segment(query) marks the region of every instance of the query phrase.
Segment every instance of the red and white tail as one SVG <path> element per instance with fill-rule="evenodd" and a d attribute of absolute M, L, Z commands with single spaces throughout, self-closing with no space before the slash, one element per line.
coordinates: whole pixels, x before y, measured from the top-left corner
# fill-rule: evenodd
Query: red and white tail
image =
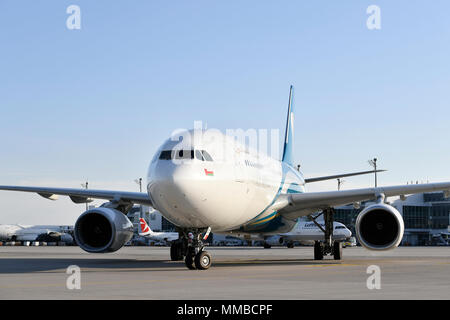
<path fill-rule="evenodd" d="M 139 220 L 140 224 L 140 228 L 139 235 L 142 236 L 146 236 L 151 234 L 152 232 L 150 228 L 146 222 L 143 218 L 140 218 Z"/>

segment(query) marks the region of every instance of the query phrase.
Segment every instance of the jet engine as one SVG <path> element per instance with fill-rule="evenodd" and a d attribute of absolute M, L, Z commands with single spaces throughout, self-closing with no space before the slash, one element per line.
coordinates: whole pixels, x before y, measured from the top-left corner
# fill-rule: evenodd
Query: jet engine
<path fill-rule="evenodd" d="M 36 237 L 35 241 L 52 242 L 54 242 L 61 241 L 66 243 L 69 244 L 73 243 L 73 239 L 71 235 L 67 233 L 63 233 L 52 231 L 50 232 L 41 234 Z"/>
<path fill-rule="evenodd" d="M 116 251 L 132 238 L 133 234 L 133 225 L 126 215 L 117 210 L 109 208 L 99 207 L 85 212 L 80 216 L 76 222 L 74 229 L 74 236 L 77 244 L 84 250 L 91 253 L 103 253 Z"/>
<path fill-rule="evenodd" d="M 272 246 L 282 245 L 284 241 L 283 238 L 277 235 L 272 235 L 274 236 L 270 236 L 266 237 L 264 241 L 267 245 Z"/>
<path fill-rule="evenodd" d="M 403 237 L 404 229 L 404 222 L 402 217 L 398 210 L 391 206 L 383 203 L 376 204 L 366 208 L 358 215 L 355 226 L 357 238 L 362 245 L 368 249 L 373 250 L 388 250 L 397 247 L 400 243 Z"/>

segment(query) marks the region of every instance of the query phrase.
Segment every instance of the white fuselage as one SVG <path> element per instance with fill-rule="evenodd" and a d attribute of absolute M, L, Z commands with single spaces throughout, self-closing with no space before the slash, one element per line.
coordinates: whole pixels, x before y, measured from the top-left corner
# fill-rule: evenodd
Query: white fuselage
<path fill-rule="evenodd" d="M 279 195 L 290 192 L 304 192 L 304 180 L 300 173 L 284 163 L 248 149 L 242 144 L 230 137 L 217 132 L 207 135 L 204 131 L 192 130 L 183 133 L 182 141 L 169 139 L 160 147 L 150 165 L 148 177 L 148 193 L 155 207 L 170 221 L 179 227 L 202 228 L 211 227 L 212 231 L 219 232 L 230 231 L 245 227 L 249 230 L 262 230 L 272 224 L 269 229 L 273 234 L 290 231 L 296 222 L 284 222 L 275 227 L 276 218 L 281 219 L 277 213 L 276 200 Z M 207 152 L 212 161 L 208 161 L 197 152 Z M 179 150 L 184 150 L 182 155 Z"/>
<path fill-rule="evenodd" d="M 66 233 L 69 227 L 56 226 L 46 225 L 0 225 L 0 240 L 6 240 L 29 241 L 35 241 L 38 236 L 43 234 L 47 234 L 56 233 L 60 234 L 64 237 L 64 241 L 73 241 L 72 237 Z"/>
<path fill-rule="evenodd" d="M 234 236 L 247 240 L 262 240 L 271 245 L 281 245 L 296 241 L 324 241 L 324 233 L 313 221 L 299 221 L 290 232 L 267 236 L 263 234 L 257 234 L 249 235 L 234 233 Z M 334 240 L 341 241 L 351 237 L 352 233 L 344 224 L 337 222 L 333 222 L 333 232 L 332 239 Z M 323 221 L 317 223 L 325 230 L 325 225 Z"/>
<path fill-rule="evenodd" d="M 279 234 L 285 241 L 292 241 L 311 240 L 318 241 L 324 240 L 324 232 L 313 222 L 299 222 L 296 226 L 290 233 Z M 332 236 L 333 240 L 344 240 L 348 238 L 352 235 L 351 231 L 343 224 L 338 222 L 333 222 L 333 234 Z M 326 225 L 322 222 L 319 222 L 319 224 L 324 230 Z"/>
<path fill-rule="evenodd" d="M 176 232 L 152 232 L 145 236 L 146 237 L 155 241 L 160 241 L 169 242 L 177 240 L 179 238 L 179 234 Z"/>

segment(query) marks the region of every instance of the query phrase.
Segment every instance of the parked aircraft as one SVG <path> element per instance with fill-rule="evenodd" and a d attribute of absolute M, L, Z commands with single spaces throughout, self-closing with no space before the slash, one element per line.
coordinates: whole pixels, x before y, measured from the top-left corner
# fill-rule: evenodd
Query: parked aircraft
<path fill-rule="evenodd" d="M 36 225 L 23 225 L 17 224 L 15 225 L 0 225 L 0 240 L 9 241 L 36 241 L 55 242 L 62 241 L 68 243 L 73 243 L 73 238 L 68 232 L 71 228 L 67 226 Z"/>
<path fill-rule="evenodd" d="M 141 236 L 149 238 L 156 241 L 172 242 L 173 241 L 178 240 L 179 236 L 178 232 L 155 232 L 151 230 L 150 226 L 146 223 L 145 219 L 141 217 L 139 220 L 140 226 L 140 231 L 138 232 L 139 236 Z"/>
<path fill-rule="evenodd" d="M 296 241 L 303 242 L 325 241 L 324 232 L 325 226 L 325 222 L 299 221 L 291 232 L 270 236 L 264 238 L 264 247 L 267 248 L 278 245 L 284 245 L 289 248 L 293 248 Z M 333 222 L 333 230 L 332 241 L 343 241 L 351 237 L 352 233 L 344 224 L 337 222 Z"/>

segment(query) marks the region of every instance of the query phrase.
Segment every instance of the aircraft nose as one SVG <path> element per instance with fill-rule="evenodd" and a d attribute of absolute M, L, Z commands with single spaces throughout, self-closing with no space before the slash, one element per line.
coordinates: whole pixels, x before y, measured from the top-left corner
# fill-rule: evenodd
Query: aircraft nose
<path fill-rule="evenodd" d="M 182 206 L 185 206 L 188 198 L 196 189 L 194 176 L 192 178 L 192 171 L 189 165 L 168 165 L 159 170 L 153 178 L 151 183 L 149 185 L 149 193 L 153 199 L 157 201 L 160 199 L 165 206 L 169 206 L 173 209 L 178 209 Z"/>

